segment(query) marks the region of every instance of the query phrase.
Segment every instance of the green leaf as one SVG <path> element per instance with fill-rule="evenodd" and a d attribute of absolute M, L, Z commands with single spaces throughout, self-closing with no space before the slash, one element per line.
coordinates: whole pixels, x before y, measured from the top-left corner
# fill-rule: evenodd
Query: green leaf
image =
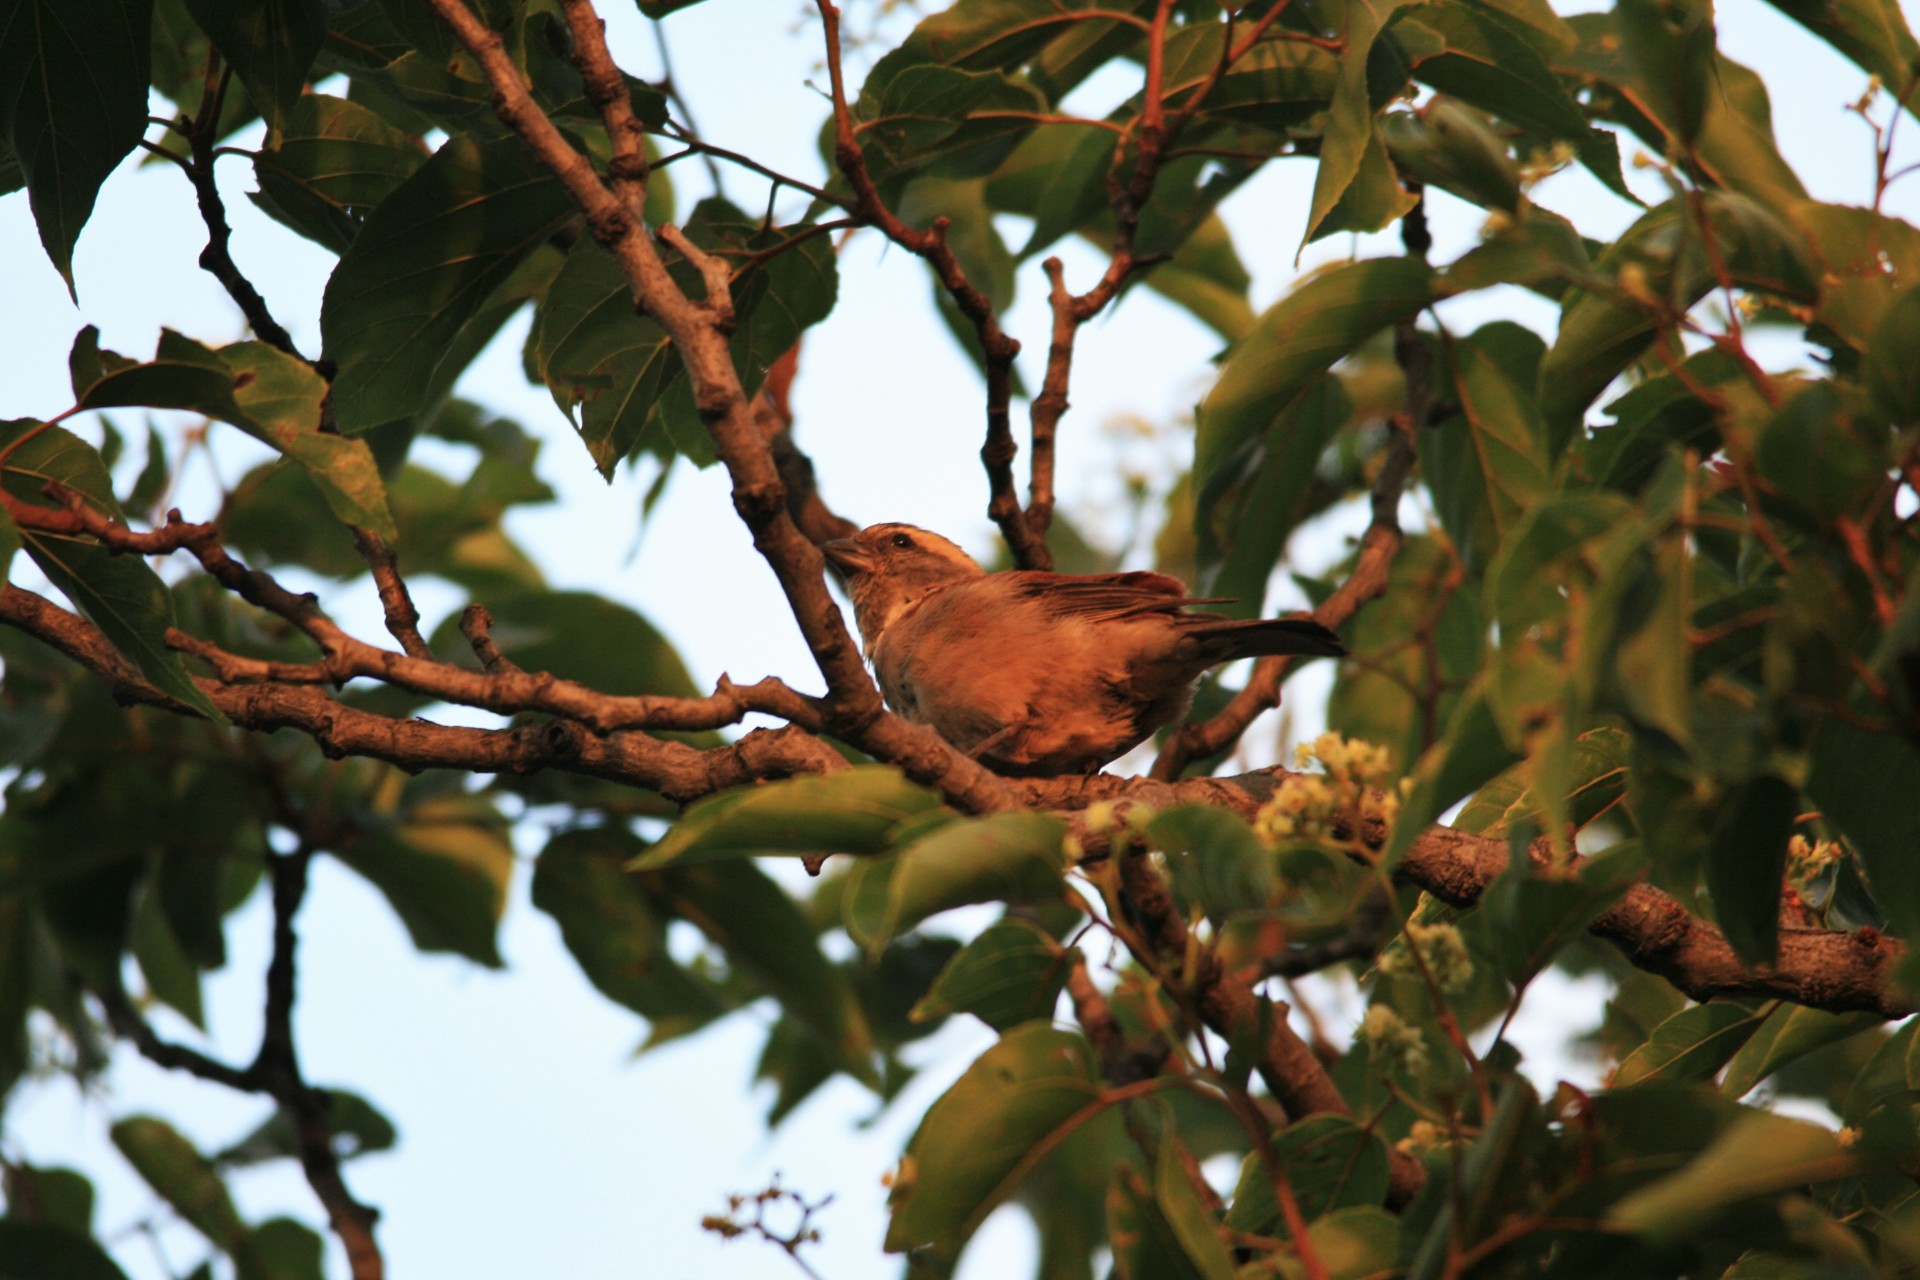
<path fill-rule="evenodd" d="M 366 215 L 427 161 L 419 139 L 393 127 L 363 105 L 318 93 L 301 95 L 264 148 L 254 154 L 254 171 L 259 190 L 250 197 L 276 220 L 337 253 L 344 252 L 359 230 Z"/>
<path fill-rule="evenodd" d="M 1443 735 L 1420 759 L 1413 772 L 1414 784 L 1396 817 L 1389 840 L 1382 854 L 1383 866 L 1392 867 L 1402 859 L 1418 835 L 1444 811 L 1516 762 L 1521 756 L 1506 743 L 1490 704 L 1485 680 L 1477 680 L 1462 695 L 1449 718 Z"/>
<path fill-rule="evenodd" d="M 402 418 L 425 407 L 428 385 L 459 332 L 514 269 L 577 211 L 562 187 L 517 137 L 481 142 L 462 134 L 451 139 L 372 211 L 329 280 L 320 314 L 325 354 L 339 369 L 331 385 L 340 429 L 352 433 Z"/>
<path fill-rule="evenodd" d="M 1169 1126 L 1159 1144 L 1154 1173 L 1154 1200 L 1184 1255 L 1202 1280 L 1234 1280 L 1234 1259 L 1212 1214 L 1200 1200 L 1186 1165 L 1180 1160 L 1177 1139 Z"/>
<path fill-rule="evenodd" d="M 1891 417 L 1897 426 L 1909 426 L 1920 420 L 1920 363 L 1912 358 L 1913 352 L 1920 349 L 1920 291 L 1909 288 L 1899 292 L 1883 313 L 1871 336 L 1863 375 L 1876 403 Z"/>
<path fill-rule="evenodd" d="M 1450 98 L 1437 96 L 1418 112 L 1392 112 L 1381 120 L 1381 134 L 1396 169 L 1426 184 L 1440 187 L 1473 203 L 1511 213 L 1518 209 L 1521 197 L 1518 168 L 1505 143 L 1482 114 Z"/>
<path fill-rule="evenodd" d="M 216 352 L 171 330 L 163 330 L 153 362 L 136 363 L 96 348 L 97 331 L 90 325 L 78 336 L 72 357 L 77 404 L 88 409 L 128 405 L 189 410 L 229 422 L 294 460 L 309 474 L 340 521 L 393 538 L 395 531 L 378 469 L 366 444 L 322 431 L 322 404 L 328 393 L 327 383 L 304 362 L 261 342 L 238 343 Z"/>
<path fill-rule="evenodd" d="M 1307 1235 L 1330 1280 L 1356 1280 L 1394 1270 L 1400 1254 L 1400 1218 L 1381 1208 L 1368 1205 L 1336 1209 L 1313 1220 L 1309 1225 Z"/>
<path fill-rule="evenodd" d="M 575 246 L 539 306 L 530 347 L 539 372 L 559 406 L 574 423 L 602 475 L 610 478 L 619 461 L 641 447 L 665 457 L 681 454 L 704 466 L 714 458 L 711 441 L 694 405 L 682 363 L 656 320 L 635 314 L 630 283 L 612 256 L 586 236 Z M 731 287 L 737 321 L 729 344 L 746 394 L 757 392 L 764 372 L 811 326 L 832 311 L 837 295 L 837 263 L 829 238 L 813 235 L 808 224 L 762 230 L 751 217 L 716 199 L 701 202 L 683 229 L 703 249 L 743 257 L 766 254 L 740 270 Z M 693 268 L 674 257 L 668 267 L 682 288 L 699 297 L 704 287 Z"/>
<path fill-rule="evenodd" d="M 1374 42 L 1396 13 L 1412 0 L 1382 0 L 1382 4 L 1357 5 L 1348 11 L 1345 44 L 1322 135 L 1321 152 L 1303 245 L 1319 237 L 1334 210 L 1360 175 L 1369 152 L 1379 150 L 1381 163 L 1385 157 L 1373 122 L 1373 102 L 1369 91 L 1368 65 Z"/>
<path fill-rule="evenodd" d="M 1235 249 L 1229 229 L 1216 212 L 1212 212 L 1182 241 L 1172 260 L 1151 269 L 1142 279 L 1147 287 L 1183 308 L 1227 341 L 1237 341 L 1250 331 L 1256 320 L 1247 296 L 1252 280 Z"/>
<path fill-rule="evenodd" d="M 0 1273 L 12 1280 L 127 1280 L 126 1275 L 103 1249 L 87 1236 L 48 1222 L 34 1222 L 9 1218 L 0 1222 Z"/>
<path fill-rule="evenodd" d="M 1388 1190 L 1389 1157 L 1385 1141 L 1346 1116 L 1318 1115 L 1296 1120 L 1273 1138 L 1274 1158 L 1284 1166 L 1303 1218 L 1310 1222 L 1331 1211 L 1360 1206 L 1380 1206 Z M 1225 1223 L 1232 1230 L 1262 1234 L 1286 1232 L 1271 1173 L 1257 1151 L 1244 1157 Z"/>
<path fill-rule="evenodd" d="M 522 590 L 519 594 L 494 597 L 487 602 L 494 619 L 493 639 L 502 653 L 524 669 L 573 680 L 612 695 L 695 696 L 698 692 L 671 643 L 643 616 L 624 605 L 586 591 Z M 431 646 L 450 660 L 468 647 L 451 617 L 433 632 Z M 511 482 L 513 467 L 492 478 Z M 498 521 L 500 505 L 495 501 L 492 520 Z"/>
<path fill-rule="evenodd" d="M 1724 799 L 1708 850 L 1705 878 L 1721 929 L 1744 963 L 1756 967 L 1771 966 L 1778 957 L 1779 910 L 1788 843 L 1801 807 L 1798 789 L 1768 773 L 1744 783 Z"/>
<path fill-rule="evenodd" d="M 851 107 L 857 137 L 875 181 L 884 181 L 944 160 L 940 170 L 950 177 L 978 176 L 993 171 L 1033 125 L 1017 115 L 1045 113 L 1049 105 L 1032 85 L 996 71 L 973 72 L 923 61 L 924 53 L 904 46 L 879 59 Z"/>
<path fill-rule="evenodd" d="M 1242 819 L 1229 812 L 1200 805 L 1179 805 L 1154 815 L 1145 828 L 1155 846 L 1166 853 L 1176 895 L 1183 905 L 1200 907 L 1216 925 L 1237 913 L 1267 908 L 1278 887 L 1274 854 Z"/>
<path fill-rule="evenodd" d="M 1834 716 L 1822 719 L 1810 746 L 1810 770 L 1805 787 L 1808 797 L 1847 839 L 1858 855 L 1876 902 L 1885 913 L 1894 932 L 1906 939 L 1920 939 L 1920 862 L 1912 854 L 1920 845 L 1920 807 L 1912 802 L 1920 793 L 1920 753 L 1901 735 L 1871 732 Z"/>
<path fill-rule="evenodd" d="M 1478 908 L 1486 913 L 1502 978 L 1518 987 L 1528 983 L 1646 873 L 1646 857 L 1636 845 L 1615 845 L 1582 863 L 1576 876 L 1565 878 L 1543 876 L 1518 863 L 1495 882 L 1481 900 Z"/>
<path fill-rule="evenodd" d="M 1896 91 L 1912 83 L 1916 69 L 1920 69 L 1920 48 L 1906 22 L 1899 0 L 1769 0 L 1775 6 Z M 1910 95 L 1902 105 L 1913 112 L 1916 100 Z"/>
<path fill-rule="evenodd" d="M 7 580 L 13 557 L 23 546 L 22 536 L 10 513 L 4 506 L 0 506 L 0 583 Z"/>
<path fill-rule="evenodd" d="M 1730 1060 L 1720 1088 L 1727 1097 L 1739 1099 L 1782 1067 L 1828 1045 L 1882 1024 L 1880 1016 L 1869 1012 L 1835 1013 L 1799 1005 L 1782 1005 Z"/>
<path fill-rule="evenodd" d="M 23 174 L 43 248 L 73 292 L 72 256 L 77 237 L 91 214 L 99 187 L 122 159 L 137 146 L 146 129 L 150 52 L 151 0 L 5 0 L 0 5 L 0 125 L 0 138 Z"/>
<path fill-rule="evenodd" d="M 1051 935 L 1029 920 L 1008 917 L 990 926 L 951 959 L 910 1014 L 915 1021 L 935 1020 L 956 1013 L 971 1013 L 1002 1033 L 1023 1022 L 1049 1018 L 1065 985 L 1072 957 Z"/>
<path fill-rule="evenodd" d="M 312 1228 L 288 1218 L 272 1218 L 252 1229 L 235 1253 L 236 1280 L 324 1280 L 323 1260 L 326 1244 Z"/>
<path fill-rule="evenodd" d="M 1658 117 L 1672 128 L 1681 147 L 1689 147 L 1700 133 L 1712 89 L 1715 36 L 1712 4 L 1706 0 L 1679 0 L 1663 4 L 1656 0 L 1618 0 L 1614 14 L 1625 61 L 1632 72 L 1637 86 Z"/>
<path fill-rule="evenodd" d="M 729 790 L 694 803 L 661 841 L 632 864 L 642 870 L 746 856 L 838 852 L 872 855 L 887 851 L 907 824 L 917 825 L 942 809 L 938 795 L 910 782 L 892 765 L 866 765 L 827 775 L 809 776 Z"/>
<path fill-rule="evenodd" d="M 1750 1110 L 1739 1117 L 1711 1146 L 1683 1168 L 1617 1201 L 1608 1216 L 1611 1224 L 1655 1241 L 1673 1240 L 1688 1235 L 1720 1211 L 1742 1201 L 1844 1176 L 1858 1161 L 1842 1152 L 1834 1132 L 1811 1122 Z"/>
<path fill-rule="evenodd" d="M 393 540 L 397 533 L 378 466 L 366 442 L 321 431 L 321 408 L 329 387 L 308 365 L 262 342 L 246 342 L 223 348 L 219 354 L 235 375 L 235 400 L 240 412 L 235 424 L 298 464 L 319 489 L 333 514 L 344 523 Z"/>
<path fill-rule="evenodd" d="M 1589 124 L 1577 101 L 1532 44 L 1502 19 L 1469 3 L 1424 6 L 1418 13 L 1419 23 L 1439 33 L 1445 41 L 1444 52 L 1414 61 L 1415 78 L 1543 138 L 1579 141 L 1587 137 Z"/>
<path fill-rule="evenodd" d="M 220 724 L 226 720 L 187 673 L 178 656 L 166 647 L 165 636 L 175 622 L 174 598 L 159 578 L 138 555 L 118 556 L 91 540 L 19 529 L 26 551 L 49 580 L 79 608 L 156 688 Z M 119 520 L 125 518 L 114 498 L 110 478 L 98 454 L 77 437 L 59 427 L 48 427 L 10 454 L 2 481 L 16 500 L 35 506 L 51 506 L 41 489 L 48 480 L 57 480 L 87 498 L 92 506 Z M 28 419 L 0 423 L 0 451 L 42 425 Z"/>
<path fill-rule="evenodd" d="M 1651 1080 L 1690 1081 L 1707 1079 L 1720 1070 L 1763 1026 L 1775 1006 L 1771 1004 L 1756 1006 L 1751 1002 L 1721 1000 L 1685 1008 L 1657 1026 L 1648 1040 L 1623 1061 L 1612 1078 L 1616 1088 Z"/>
<path fill-rule="evenodd" d="M 1516 284 L 1558 297 L 1567 281 L 1588 278 L 1592 269 L 1584 240 L 1569 221 L 1545 210 L 1530 206 L 1524 218 L 1487 234 L 1481 243 L 1446 268 L 1439 289 L 1448 296 L 1501 284 Z"/>
<path fill-rule="evenodd" d="M 294 108 L 326 36 L 326 14 L 319 0 L 187 0 L 188 10 L 238 76 L 269 125 L 278 126 Z"/>
<path fill-rule="evenodd" d="M 1445 524 L 1469 565 L 1487 563 L 1529 507 L 1549 490 L 1547 431 L 1535 398 L 1501 357 L 1518 339 L 1525 357 L 1538 360 L 1539 340 L 1505 322 L 1494 322 L 1468 338 L 1444 344 L 1460 414 L 1437 425 L 1431 440 L 1431 469 L 1426 471 Z"/>
<path fill-rule="evenodd" d="M 879 1081 L 872 1064 L 873 1035 L 843 968 L 833 965 L 821 953 L 814 927 L 790 896 L 751 862 L 736 861 L 669 868 L 637 873 L 641 886 L 657 908 L 692 922 L 726 953 L 730 967 L 749 976 L 819 1038 L 839 1066 L 863 1082 L 878 1088 Z"/>
<path fill-rule="evenodd" d="M 990 1208 L 1013 1189 L 1012 1177 L 1039 1144 L 1099 1097 L 1100 1086 L 1092 1048 L 1082 1036 L 1034 1021 L 1013 1029 L 983 1055 L 929 1108 L 906 1149 L 908 1172 L 894 1183 L 885 1249 L 890 1253 L 930 1247 L 948 1256 L 955 1254 Z"/>
<path fill-rule="evenodd" d="M 1226 610 L 1252 616 L 1265 600 L 1266 586 L 1292 532 L 1311 511 L 1321 457 L 1354 415 L 1353 403 L 1337 375 L 1321 374 L 1279 414 L 1233 464 L 1217 470 L 1196 501 L 1195 524 L 1204 590 L 1230 597 L 1237 603 Z"/>
<path fill-rule="evenodd" d="M 206 1028 L 199 971 L 186 953 L 161 908 L 159 895 L 150 881 L 137 899 L 128 940 L 129 948 L 152 995 L 166 1004 L 204 1032 Z"/>
<path fill-rule="evenodd" d="M 906 845 L 897 856 L 889 882 L 886 912 L 877 936 L 867 940 L 876 946 L 933 915 L 957 906 L 990 901 L 1034 903 L 1061 899 L 1066 825 L 1051 815 L 1029 812 L 1013 812 L 947 822 Z"/>
<path fill-rule="evenodd" d="M 603 995 L 633 1010 L 652 1023 L 649 1041 L 653 1044 L 702 1026 L 729 1010 L 712 985 L 680 966 L 668 950 L 666 920 L 625 864 L 646 847 L 639 839 L 623 829 L 601 827 L 564 832 L 552 838 L 534 865 L 532 904 L 555 918 L 567 947 L 586 976 Z"/>
<path fill-rule="evenodd" d="M 1807 303 L 1818 300 L 1820 271 L 1808 252 L 1805 236 L 1775 213 L 1750 198 L 1723 191 L 1700 192 L 1693 203 L 1680 197 L 1658 206 L 1639 219 L 1597 260 L 1595 272 L 1619 286 L 1616 292 L 1568 291 L 1558 335 L 1540 368 L 1540 403 L 1552 428 L 1562 437 L 1571 435 L 1589 403 L 1650 346 L 1659 332 L 1672 328 L 1671 316 L 1684 313 L 1724 279 L 1725 283 Z M 1704 237 L 1711 235 L 1714 250 L 1709 254 Z"/>
<path fill-rule="evenodd" d="M 115 1122 L 108 1132 L 115 1146 L 141 1176 L 180 1216 L 221 1249 L 230 1252 L 244 1240 L 246 1230 L 218 1173 L 186 1138 L 164 1121 L 154 1117 L 134 1116 Z"/>
<path fill-rule="evenodd" d="M 421 951 L 452 951 L 491 968 L 502 966 L 495 937 L 515 856 L 502 819 L 489 802 L 478 796 L 454 794 L 429 799 L 398 814 L 395 821 L 344 840 L 329 850 L 382 891 Z"/>
<path fill-rule="evenodd" d="M 399 1135 L 392 1121 L 363 1096 L 346 1090 L 327 1089 L 327 1122 L 337 1157 L 347 1159 L 393 1148 Z M 296 1120 L 283 1109 L 277 1109 L 259 1127 L 214 1157 L 217 1163 L 227 1167 L 252 1165 L 275 1159 L 300 1159 L 301 1149 Z"/>
<path fill-rule="evenodd" d="M 1315 379 L 1379 331 L 1416 316 L 1432 299 L 1432 274 L 1425 264 L 1413 258 L 1383 258 L 1350 263 L 1313 278 L 1264 314 L 1230 356 L 1219 379 L 1198 409 L 1194 480 L 1196 492 L 1205 492 L 1213 477 L 1239 462 L 1241 456 Z"/>

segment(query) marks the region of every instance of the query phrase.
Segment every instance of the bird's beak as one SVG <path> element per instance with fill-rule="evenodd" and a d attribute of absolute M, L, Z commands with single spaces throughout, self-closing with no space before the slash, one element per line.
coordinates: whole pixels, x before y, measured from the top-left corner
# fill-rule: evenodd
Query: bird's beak
<path fill-rule="evenodd" d="M 867 549 L 852 539 L 836 539 L 821 544 L 819 548 L 830 563 L 844 574 L 850 575 L 870 572 L 875 566 L 875 560 Z"/>

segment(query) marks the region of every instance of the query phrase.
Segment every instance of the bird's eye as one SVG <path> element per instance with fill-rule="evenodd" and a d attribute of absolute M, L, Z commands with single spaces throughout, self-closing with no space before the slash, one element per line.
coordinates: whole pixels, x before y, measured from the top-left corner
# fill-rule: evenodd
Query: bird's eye
<path fill-rule="evenodd" d="M 903 533 L 892 535 L 891 542 L 892 546 L 899 549 L 913 549 L 916 545 L 910 536 Z"/>

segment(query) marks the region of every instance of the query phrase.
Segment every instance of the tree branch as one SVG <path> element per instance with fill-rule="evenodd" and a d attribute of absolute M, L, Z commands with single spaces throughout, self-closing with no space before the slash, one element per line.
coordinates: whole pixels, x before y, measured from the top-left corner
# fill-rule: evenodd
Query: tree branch
<path fill-rule="evenodd" d="M 1633 966 L 1660 975 L 1695 1001 L 1744 996 L 1775 998 L 1832 1012 L 1867 1011 L 1894 1020 L 1920 1011 L 1920 1004 L 1893 984 L 1893 973 L 1908 951 L 1901 941 L 1868 927 L 1848 933 L 1821 929 L 1781 928 L 1778 963 L 1766 971 L 1746 968 L 1718 928 L 1696 917 L 1670 895 L 1645 884 L 1635 886 L 1589 926 L 1591 932 L 1615 945 Z M 1228 778 L 1198 778 L 1169 783 L 1157 779 L 1098 776 L 1016 780 L 1015 792 L 1027 806 L 1072 814 L 1094 804 L 1112 805 L 1121 820 L 1133 805 L 1159 810 L 1186 803 L 1226 809 L 1250 821 L 1291 772 L 1277 767 Z M 1507 840 L 1434 825 L 1417 837 L 1394 874 L 1457 907 L 1471 907 L 1510 865 Z M 1074 820 L 1073 833 L 1093 860 L 1110 856 L 1112 817 L 1096 829 Z M 1550 841 L 1542 837 L 1528 850 L 1536 869 L 1552 871 Z M 1375 821 L 1362 834 L 1375 849 L 1384 844 L 1385 828 Z M 1352 832 L 1335 829 L 1336 838 L 1350 838 Z"/>
<path fill-rule="evenodd" d="M 1018 452 L 1011 433 L 1010 407 L 1013 362 L 1022 345 L 1002 330 L 990 299 L 969 280 L 945 238 L 949 220 L 940 216 L 925 230 L 909 227 L 883 201 L 868 169 L 853 122 L 843 74 L 840 38 L 840 11 L 831 0 L 815 0 L 822 21 L 835 132 L 835 164 L 854 190 L 853 215 L 929 263 L 959 310 L 974 325 L 982 347 L 987 387 L 986 438 L 980 453 L 991 491 L 988 512 L 1002 531 L 1018 568 L 1050 569 L 1053 561 L 1044 541 L 1029 528 L 1018 499 L 1011 463 Z"/>
<path fill-rule="evenodd" d="M 632 285 L 637 305 L 662 325 L 687 369 L 699 414 L 732 481 L 734 505 L 779 583 L 830 691 L 824 705 L 827 728 L 869 752 L 897 763 L 917 780 L 935 786 L 961 806 L 977 810 L 1004 807 L 1010 802 L 1005 784 L 976 762 L 956 752 L 930 730 L 888 714 L 825 584 L 823 557 L 788 515 L 784 486 L 740 384 L 726 337 L 712 311 L 688 298 L 673 281 L 637 213 L 604 185 L 587 157 L 574 149 L 536 104 L 498 34 L 485 27 L 463 0 L 431 0 L 433 7 L 475 57 L 494 91 L 496 113 L 556 176 L 582 210 L 597 241 L 609 249 Z M 587 0 L 567 0 L 583 75 L 618 75 Z M 609 104 L 608 127 L 620 148 L 619 102 Z M 621 176 L 630 197 L 636 177 L 630 169 Z"/>

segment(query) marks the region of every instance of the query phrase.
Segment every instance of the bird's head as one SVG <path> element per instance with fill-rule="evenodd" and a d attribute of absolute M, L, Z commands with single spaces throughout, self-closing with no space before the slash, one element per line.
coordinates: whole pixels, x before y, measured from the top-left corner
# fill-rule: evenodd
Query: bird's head
<path fill-rule="evenodd" d="M 984 570 L 960 548 L 948 539 L 908 524 L 888 523 L 869 526 L 853 537 L 824 543 L 820 550 L 843 577 L 852 598 L 865 649 L 870 654 L 884 629 L 911 605 L 933 591 L 963 580 L 984 575 Z"/>

